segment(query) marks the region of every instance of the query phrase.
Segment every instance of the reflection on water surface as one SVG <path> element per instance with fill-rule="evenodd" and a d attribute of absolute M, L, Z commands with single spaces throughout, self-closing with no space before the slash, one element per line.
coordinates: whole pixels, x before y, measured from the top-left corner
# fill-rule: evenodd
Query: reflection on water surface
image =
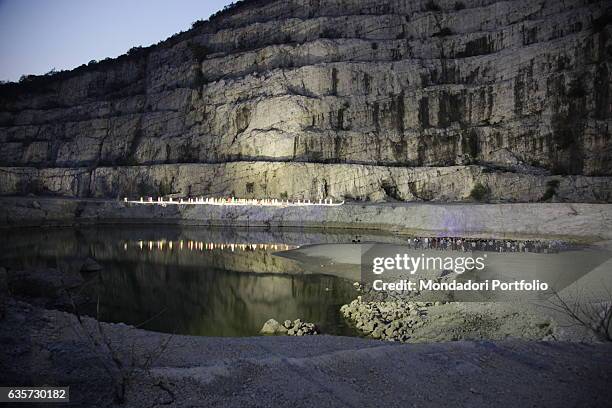
<path fill-rule="evenodd" d="M 217 336 L 241 336 L 256 335 L 266 320 L 300 319 L 317 323 L 324 333 L 354 335 L 340 315 L 338 307 L 354 298 L 355 291 L 350 281 L 333 276 L 305 273 L 297 262 L 272 255 L 278 251 L 289 250 L 305 244 L 328 242 L 349 242 L 355 236 L 345 234 L 293 231 L 277 232 L 167 227 L 109 226 L 101 227 L 13 231 L 0 239 L 2 264 L 15 269 L 55 268 L 66 270 L 79 270 L 87 258 L 93 258 L 102 267 L 102 271 L 85 275 L 89 282 L 84 290 L 91 299 L 100 299 L 100 316 L 102 320 L 137 325 L 146 321 L 143 327 L 152 330 L 185 334 Z M 90 314 L 95 314 L 90 305 Z"/>
<path fill-rule="evenodd" d="M 100 300 L 100 318 L 106 321 L 126 323 L 157 331 L 213 336 L 244 336 L 257 335 L 264 322 L 272 317 L 280 321 L 298 318 L 318 324 L 324 334 L 356 335 L 338 311 L 340 306 L 353 300 L 357 294 L 352 283 L 359 278 L 359 273 L 314 255 L 315 264 L 273 254 L 309 245 L 360 242 L 377 242 L 418 251 L 444 251 L 449 252 L 482 251 L 498 253 L 499 260 L 490 259 L 490 276 L 513 272 L 519 275 L 538 265 L 549 254 L 555 258 L 581 258 L 572 253 L 593 258 L 595 253 L 588 253 L 559 241 L 534 241 L 475 239 L 435 237 L 404 237 L 385 234 L 324 231 L 281 231 L 210 229 L 198 227 L 138 226 L 114 226 L 12 230 L 0 236 L 0 265 L 19 270 L 53 268 L 78 274 L 88 257 L 93 259 L 103 268 L 99 272 L 83 274 L 88 281 L 84 291 L 93 302 L 86 311 L 95 315 L 95 299 Z M 567 268 L 575 269 L 569 261 L 565 267 L 546 262 L 550 269 L 550 276 L 563 277 Z"/>

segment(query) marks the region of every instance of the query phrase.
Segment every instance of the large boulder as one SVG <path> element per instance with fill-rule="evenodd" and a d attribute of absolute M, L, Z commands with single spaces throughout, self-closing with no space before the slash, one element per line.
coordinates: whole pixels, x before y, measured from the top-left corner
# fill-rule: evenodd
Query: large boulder
<path fill-rule="evenodd" d="M 265 322 L 261 330 L 260 331 L 261 334 L 270 335 L 282 334 L 286 334 L 287 330 L 284 326 L 274 319 L 269 319 L 269 320 Z"/>

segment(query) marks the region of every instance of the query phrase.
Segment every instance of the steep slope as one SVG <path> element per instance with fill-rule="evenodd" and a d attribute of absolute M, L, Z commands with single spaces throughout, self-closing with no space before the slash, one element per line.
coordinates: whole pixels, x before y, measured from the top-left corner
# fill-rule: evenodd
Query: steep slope
<path fill-rule="evenodd" d="M 18 86 L 2 86 L 0 98 L 0 193 L 16 194 L 34 191 L 61 195 L 107 197 L 152 194 L 232 194 L 255 197 L 334 198 L 464 201 L 481 184 L 486 199 L 510 201 L 536 201 L 555 194 L 559 201 L 612 201 L 611 94 L 612 16 L 608 1 L 427 1 L 397 0 L 383 1 L 313 0 L 247 1 L 160 44 L 123 57 L 49 77 L 33 78 Z"/>

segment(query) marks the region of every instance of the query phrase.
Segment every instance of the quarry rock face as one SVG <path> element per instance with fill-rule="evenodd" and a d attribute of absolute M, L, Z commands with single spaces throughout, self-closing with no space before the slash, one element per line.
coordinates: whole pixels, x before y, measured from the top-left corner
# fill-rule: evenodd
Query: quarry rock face
<path fill-rule="evenodd" d="M 81 67 L 72 72 L 35 78 L 0 87 L 0 194 L 50 194 L 78 197 L 109 197 L 168 194 L 317 199 L 458 201 L 473 198 L 510 202 L 546 200 L 612 202 L 611 94 L 612 12 L 607 1 L 535 2 L 531 0 L 500 2 L 485 0 L 445 1 L 249 0 L 157 45 L 112 60 Z"/>

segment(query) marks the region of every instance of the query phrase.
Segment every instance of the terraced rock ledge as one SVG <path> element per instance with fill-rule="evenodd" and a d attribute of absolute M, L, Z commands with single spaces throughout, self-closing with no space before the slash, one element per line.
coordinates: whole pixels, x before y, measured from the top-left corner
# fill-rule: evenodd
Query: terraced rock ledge
<path fill-rule="evenodd" d="M 206 22 L 197 22 L 192 29 L 148 48 L 131 50 L 127 55 L 52 75 L 25 78 L 20 84 L 0 85 L 0 194 L 42 193 L 74 197 L 116 197 L 124 195 L 209 194 L 264 198 L 330 198 L 381 201 L 455 201 L 468 199 L 474 190 L 479 199 L 512 202 L 562 201 L 571 202 L 610 202 L 612 185 L 610 46 L 612 15 L 607 1 L 534 2 L 530 0 L 502 2 L 492 0 L 434 1 L 247 0 Z"/>

